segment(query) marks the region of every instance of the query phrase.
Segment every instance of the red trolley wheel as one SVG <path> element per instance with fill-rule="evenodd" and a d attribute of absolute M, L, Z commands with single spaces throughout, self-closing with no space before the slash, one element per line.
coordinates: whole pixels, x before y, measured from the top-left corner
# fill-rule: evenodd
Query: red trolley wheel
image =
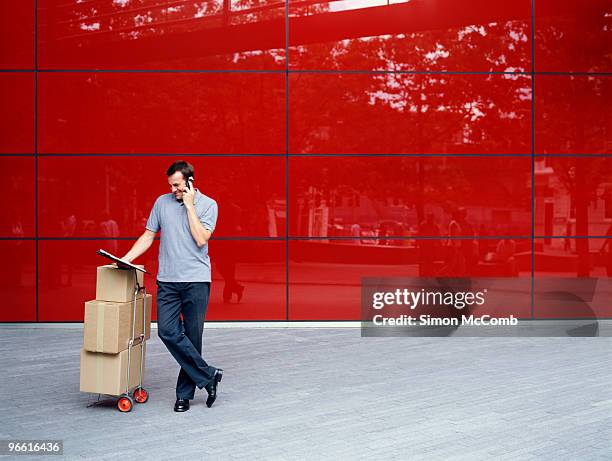
<path fill-rule="evenodd" d="M 131 397 L 130 396 L 126 396 L 124 395 L 119 398 L 117 402 L 117 406 L 119 411 L 124 413 L 132 411 L 133 405 L 133 401 Z"/>
<path fill-rule="evenodd" d="M 139 388 L 134 391 L 134 392 L 133 396 L 136 403 L 143 404 L 147 402 L 149 398 L 149 395 L 147 391 L 143 388 Z"/>

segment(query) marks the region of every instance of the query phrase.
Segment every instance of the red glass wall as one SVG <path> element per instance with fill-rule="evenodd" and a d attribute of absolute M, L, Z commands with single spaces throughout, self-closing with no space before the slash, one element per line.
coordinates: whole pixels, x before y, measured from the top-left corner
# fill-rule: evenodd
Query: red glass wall
<path fill-rule="evenodd" d="M 612 227 L 611 7 L 604 0 L 519 0 L 505 3 L 480 0 L 292 0 L 287 3 L 268 0 L 161 1 L 157 0 L 8 0 L 0 3 L 0 171 L 5 184 L 0 221 L 0 247 L 5 263 L 0 274 L 1 322 L 82 322 L 84 302 L 95 297 L 95 266 L 105 263 L 94 253 L 99 247 L 122 255 L 142 232 L 155 197 L 167 192 L 165 170 L 172 161 L 185 158 L 196 166 L 196 186 L 219 203 L 219 222 L 208 249 L 214 266 L 209 321 L 357 320 L 362 276 L 466 276 L 522 278 L 532 287 L 527 296 L 517 297 L 513 309 L 524 318 L 611 317 Z M 590 294 L 588 307 L 549 295 L 555 293 L 584 298 L 585 288 Z M 157 272 L 157 244 L 139 261 Z M 459 266 L 449 257 L 457 247 L 467 255 Z"/>

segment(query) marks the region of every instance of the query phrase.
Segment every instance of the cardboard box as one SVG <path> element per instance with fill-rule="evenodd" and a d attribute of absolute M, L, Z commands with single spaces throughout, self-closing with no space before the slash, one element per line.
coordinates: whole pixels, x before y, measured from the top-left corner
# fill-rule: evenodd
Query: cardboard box
<path fill-rule="evenodd" d="M 107 354 L 87 351 L 81 348 L 80 389 L 81 392 L 97 393 L 118 396 L 122 394 L 126 391 L 128 360 L 128 349 L 116 354 Z M 130 391 L 139 385 L 140 379 L 141 352 L 143 347 L 146 355 L 146 341 L 132 348 L 130 368 Z M 143 382 L 144 380 L 144 363 L 143 365 Z"/>
<path fill-rule="evenodd" d="M 88 351 L 115 354 L 127 349 L 132 336 L 133 314 L 133 301 L 123 303 L 95 300 L 85 302 L 84 325 L 84 348 Z M 143 332 L 143 305 L 146 304 L 145 325 L 145 340 L 150 338 L 151 317 L 152 295 L 147 294 L 146 301 L 142 298 L 137 299 L 135 331 L 136 338 Z"/>
<path fill-rule="evenodd" d="M 125 302 L 133 300 L 136 283 L 136 280 L 141 287 L 143 284 L 143 272 L 132 270 L 119 269 L 115 264 L 111 264 L 97 267 L 96 294 L 96 300 L 119 302 Z M 141 291 L 138 296 L 143 296 Z"/>

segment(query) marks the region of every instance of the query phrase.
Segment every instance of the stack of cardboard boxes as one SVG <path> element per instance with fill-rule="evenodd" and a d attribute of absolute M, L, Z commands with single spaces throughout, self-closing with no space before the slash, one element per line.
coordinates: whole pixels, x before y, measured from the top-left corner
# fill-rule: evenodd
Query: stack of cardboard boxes
<path fill-rule="evenodd" d="M 129 343 L 131 339 L 134 322 L 133 304 L 136 287 L 143 285 L 143 273 L 139 271 L 118 269 L 114 264 L 97 267 L 96 299 L 85 303 L 84 324 L 84 343 L 81 353 L 80 388 L 82 392 L 98 393 L 118 396 L 126 392 Z M 134 343 L 131 350 L 129 386 L 130 391 L 139 385 L 140 380 L 141 362 L 146 350 L 146 340 L 150 338 L 151 308 L 151 295 L 147 294 L 145 300 L 142 289 L 137 295 Z M 144 339 L 139 339 L 144 330 Z M 144 361 L 142 368 L 144 376 Z"/>

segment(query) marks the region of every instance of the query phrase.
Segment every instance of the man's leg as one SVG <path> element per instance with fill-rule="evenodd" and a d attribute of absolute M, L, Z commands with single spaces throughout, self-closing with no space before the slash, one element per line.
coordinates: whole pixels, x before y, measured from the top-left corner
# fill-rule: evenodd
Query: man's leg
<path fill-rule="evenodd" d="M 194 282 L 192 283 L 186 283 L 181 292 L 182 309 L 184 330 L 185 334 L 201 356 L 202 350 L 202 340 L 204 324 L 210 293 L 210 282 Z M 177 380 L 177 398 L 182 398 L 193 399 L 196 384 L 182 367 Z M 207 365 L 209 373 L 213 376 L 215 368 Z"/>
<path fill-rule="evenodd" d="M 179 316 L 182 304 L 181 287 L 188 284 L 181 282 L 158 282 L 157 300 L 158 320 L 158 335 L 184 371 L 199 388 L 203 388 L 213 377 L 215 369 L 205 362 L 194 345 L 184 332 L 184 321 L 182 326 Z M 177 398 L 188 398 L 188 396 L 177 396 Z"/>

